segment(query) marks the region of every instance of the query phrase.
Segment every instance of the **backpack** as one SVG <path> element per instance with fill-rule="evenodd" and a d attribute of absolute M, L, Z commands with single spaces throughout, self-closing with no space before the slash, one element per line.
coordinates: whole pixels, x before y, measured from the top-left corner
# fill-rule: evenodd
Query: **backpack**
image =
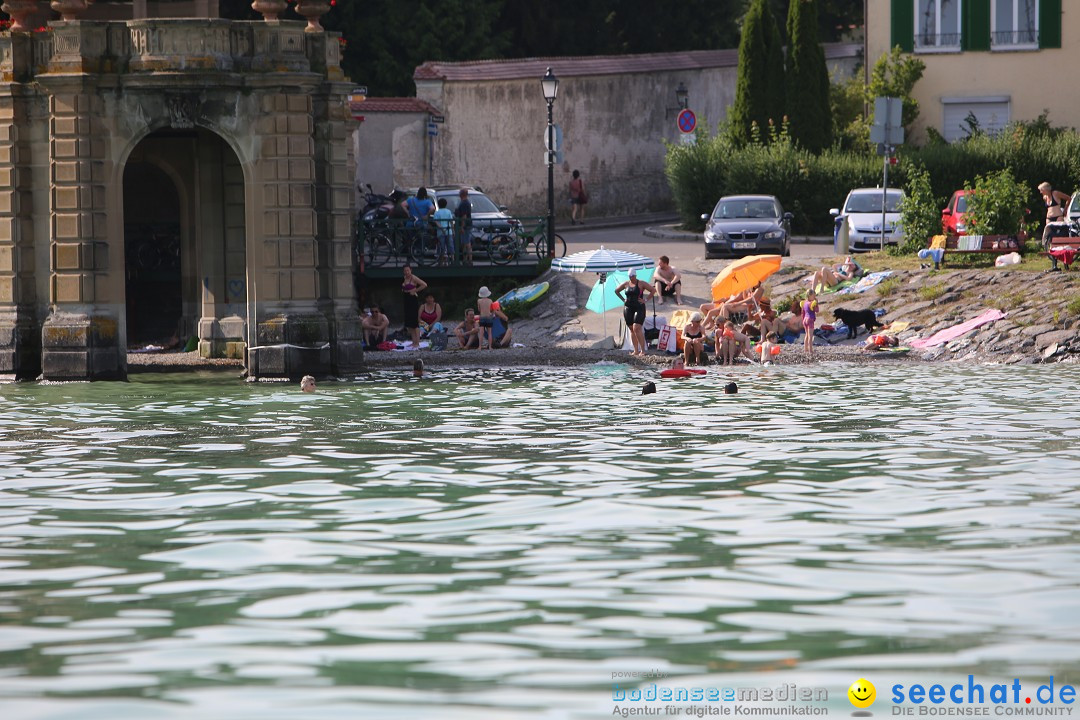
<path fill-rule="evenodd" d="M 428 337 L 431 349 L 437 351 L 441 351 L 446 349 L 448 342 L 448 333 L 444 330 L 429 333 Z"/>

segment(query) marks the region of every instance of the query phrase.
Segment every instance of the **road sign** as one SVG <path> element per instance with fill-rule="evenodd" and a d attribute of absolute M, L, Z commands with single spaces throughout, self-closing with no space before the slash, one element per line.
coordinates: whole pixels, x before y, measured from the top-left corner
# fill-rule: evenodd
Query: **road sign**
<path fill-rule="evenodd" d="M 679 114 L 677 120 L 679 130 L 684 133 L 692 133 L 696 127 L 696 117 L 692 110 L 684 109 Z"/>
<path fill-rule="evenodd" d="M 696 144 L 696 135 L 692 133 L 683 133 L 681 136 L 681 144 L 686 145 L 692 145 Z"/>
<path fill-rule="evenodd" d="M 359 86 L 352 89 L 349 94 L 348 103 L 350 111 L 354 118 L 361 119 L 362 105 L 366 98 L 367 92 L 367 87 L 363 86 Z"/>
<path fill-rule="evenodd" d="M 545 140 L 544 142 L 545 150 L 549 152 L 558 152 L 562 149 L 563 141 L 563 132 L 560 125 L 554 124 L 545 130 Z"/>
<path fill-rule="evenodd" d="M 897 145 L 904 144 L 904 129 L 902 125 L 902 99 L 892 97 L 876 97 L 875 102 L 874 121 L 870 131 L 870 140 L 874 143 L 881 143 L 889 145 Z"/>
<path fill-rule="evenodd" d="M 442 115 L 435 115 L 433 114 L 429 116 L 429 122 L 439 124 L 445 123 L 445 117 Z"/>
<path fill-rule="evenodd" d="M 433 122 L 429 122 L 427 125 L 427 135 L 433 137 L 438 135 L 438 130 L 437 125 Z"/>

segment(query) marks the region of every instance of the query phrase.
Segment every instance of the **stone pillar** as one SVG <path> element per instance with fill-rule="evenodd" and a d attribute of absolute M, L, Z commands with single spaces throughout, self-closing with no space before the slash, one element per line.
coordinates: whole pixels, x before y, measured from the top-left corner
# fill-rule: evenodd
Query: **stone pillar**
<path fill-rule="evenodd" d="M 254 286 L 248 288 L 256 307 L 257 320 L 256 347 L 249 353 L 249 369 L 255 376 L 276 377 L 298 377 L 304 374 L 326 375 L 332 371 L 329 323 L 317 304 L 319 283 L 317 270 L 315 208 L 313 193 L 314 175 L 311 98 L 309 94 L 280 94 L 264 95 L 258 134 L 262 142 L 255 168 L 259 197 L 254 247 L 247 260 Z"/>
<path fill-rule="evenodd" d="M 315 155 L 315 190 L 319 260 L 320 304 L 330 323 L 333 371 L 338 375 L 353 373 L 360 369 L 363 360 L 362 335 L 353 281 L 352 232 L 355 164 L 349 139 L 354 121 L 348 109 L 349 84 L 326 82 L 313 96 Z M 311 37 L 314 52 L 322 53 L 328 67 L 337 68 L 339 49 L 337 33 Z"/>
<path fill-rule="evenodd" d="M 49 96 L 50 126 L 50 162 L 52 178 L 50 193 L 51 244 L 50 302 L 52 310 L 42 329 L 42 376 L 47 379 L 116 379 L 126 375 L 126 354 L 122 351 L 124 340 L 122 328 L 122 290 L 116 289 L 117 279 L 108 277 L 110 265 L 105 208 L 107 193 L 104 162 L 108 133 L 102 122 L 106 112 L 100 97 L 79 87 L 66 92 L 58 91 Z"/>
<path fill-rule="evenodd" d="M 40 330 L 34 308 L 36 297 L 34 277 L 35 262 L 33 241 L 31 155 L 27 130 L 30 126 L 28 106 L 31 100 L 18 88 L 8 85 L 0 99 L 0 379 L 34 379 L 40 372 Z"/>

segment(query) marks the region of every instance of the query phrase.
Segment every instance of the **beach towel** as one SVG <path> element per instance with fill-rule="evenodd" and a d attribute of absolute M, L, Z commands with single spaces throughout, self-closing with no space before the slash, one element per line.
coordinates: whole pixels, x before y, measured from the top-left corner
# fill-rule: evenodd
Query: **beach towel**
<path fill-rule="evenodd" d="M 867 275 L 862 278 L 855 284 L 837 291 L 837 295 L 856 294 L 864 292 L 870 288 L 875 286 L 894 273 L 891 271 L 878 271 Z"/>
<path fill-rule="evenodd" d="M 1072 248 L 1063 247 L 1059 248 L 1053 248 L 1049 250 L 1049 255 L 1055 259 L 1061 261 L 1065 266 L 1068 270 L 1076 256 L 1076 250 Z"/>
<path fill-rule="evenodd" d="M 937 269 L 944 258 L 945 250 L 934 247 L 933 249 L 923 249 L 918 251 L 917 256 L 922 260 L 931 259 Z"/>
<path fill-rule="evenodd" d="M 943 235 L 936 235 L 932 237 L 931 242 L 930 249 L 945 249 L 947 241 L 947 236 Z"/>
<path fill-rule="evenodd" d="M 891 335 L 899 333 L 907 329 L 911 325 L 910 321 L 894 321 L 881 331 L 884 334 L 889 334 Z"/>
<path fill-rule="evenodd" d="M 977 251 L 981 249 L 983 241 L 983 235 L 967 235 L 958 238 L 957 247 L 958 251 Z"/>
<path fill-rule="evenodd" d="M 824 287 L 820 282 L 817 288 L 815 288 L 815 292 L 820 295 L 836 293 L 844 289 L 854 285 L 860 280 L 857 278 L 850 278 L 852 279 L 845 280 L 834 286 L 830 287 Z"/>
<path fill-rule="evenodd" d="M 977 317 L 960 324 L 941 330 L 928 338 L 912 340 L 909 346 L 920 349 L 937 346 L 959 337 L 976 328 L 1003 318 L 1007 315 L 996 309 L 989 309 Z"/>

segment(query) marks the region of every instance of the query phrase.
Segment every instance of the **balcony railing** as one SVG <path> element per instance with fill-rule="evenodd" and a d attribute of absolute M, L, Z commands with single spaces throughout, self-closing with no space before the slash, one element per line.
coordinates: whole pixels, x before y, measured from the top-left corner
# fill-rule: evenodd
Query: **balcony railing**
<path fill-rule="evenodd" d="M 511 219 L 475 219 L 469 237 L 471 259 L 466 256 L 461 234 L 457 229 L 442 230 L 436 222 L 414 224 L 406 220 L 377 220 L 372 222 L 358 221 L 355 226 L 354 253 L 357 266 L 369 274 L 379 274 L 380 269 L 393 270 L 407 265 L 423 268 L 444 268 L 452 274 L 473 275 L 478 268 L 486 272 L 526 272 L 535 270 L 543 259 L 550 257 L 547 235 L 547 217 L 525 217 Z M 565 254 L 565 243 L 557 236 L 556 241 L 557 255 Z"/>
<path fill-rule="evenodd" d="M 923 33 L 921 34 L 916 34 L 914 40 L 916 49 L 959 49 L 961 45 L 961 33 Z"/>
<path fill-rule="evenodd" d="M 1021 30 L 1013 30 L 995 31 L 991 33 L 991 43 L 992 47 L 1026 46 L 1038 46 L 1039 40 L 1039 31 L 1036 29 L 1023 29 Z"/>

